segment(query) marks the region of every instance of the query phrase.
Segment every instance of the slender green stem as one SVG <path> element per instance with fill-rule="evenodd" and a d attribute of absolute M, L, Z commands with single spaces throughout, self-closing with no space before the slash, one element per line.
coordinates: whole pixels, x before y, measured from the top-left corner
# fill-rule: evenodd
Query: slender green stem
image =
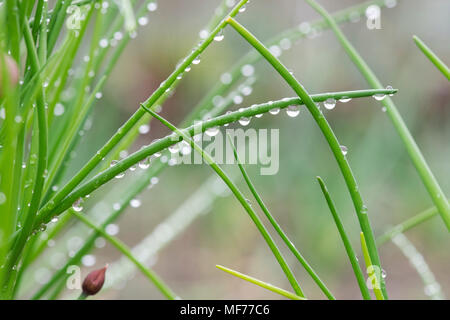
<path fill-rule="evenodd" d="M 450 70 L 448 66 L 426 45 L 420 38 L 414 35 L 413 38 L 414 41 L 419 48 L 425 55 L 438 69 L 450 82 Z"/>
<path fill-rule="evenodd" d="M 416 169 L 431 198 L 438 209 L 445 224 L 450 233 L 450 204 L 428 165 L 424 157 L 392 100 L 387 96 L 382 102 L 386 109 L 388 115 L 401 138 Z M 374 88 L 383 88 L 381 83 L 368 65 L 349 41 L 340 29 L 330 14 L 314 0 L 306 0 L 329 24 L 334 32 L 339 41 L 353 62 L 358 68 L 365 78 L 368 83 Z M 370 236 L 365 234 L 370 248 L 372 246 Z M 376 263 L 378 262 L 371 254 L 372 259 Z"/>
<path fill-rule="evenodd" d="M 263 201 L 261 197 L 256 190 L 240 160 L 238 156 L 237 151 L 230 136 L 228 135 L 229 140 L 231 145 L 233 149 L 234 156 L 236 160 L 240 170 L 251 192 L 269 221 L 278 234 L 290 250 L 312 278 L 323 292 L 328 299 L 334 300 L 336 299 L 320 278 L 306 260 L 301 254 L 293 243 L 288 237 L 274 218 Z"/>
<path fill-rule="evenodd" d="M 243 274 L 239 272 L 226 267 L 220 265 L 216 265 L 217 268 L 230 274 L 237 277 L 254 284 L 271 291 L 288 298 L 294 300 L 307 300 L 303 297 L 301 297 L 288 291 L 275 286 L 266 282 L 264 282 L 253 277 Z"/>
<path fill-rule="evenodd" d="M 349 259 L 359 287 L 362 295 L 365 300 L 370 300 L 371 298 L 370 294 L 366 285 L 363 273 L 358 262 L 355 252 L 348 237 L 341 220 L 338 214 L 334 203 L 323 180 L 319 177 L 317 177 L 320 186 L 334 220 L 335 223 L 340 235 Z"/>
<path fill-rule="evenodd" d="M 71 213 L 72 214 L 89 227 L 99 233 L 115 247 L 123 254 L 132 262 L 136 265 L 139 270 L 158 288 L 165 297 L 171 300 L 177 299 L 177 295 L 165 284 L 159 276 L 150 269 L 146 267 L 139 261 L 134 256 L 130 250 L 122 241 L 115 237 L 110 235 L 100 227 L 99 227 L 94 223 L 86 216 L 77 212 L 72 210 Z"/>
<path fill-rule="evenodd" d="M 252 220 L 267 243 L 297 295 L 304 297 L 304 295 L 295 277 L 280 251 L 258 216 L 247 202 L 242 193 L 224 171 L 214 162 L 213 158 L 194 142 L 186 132 L 180 130 L 156 113 L 145 106 L 141 105 L 143 109 L 151 114 L 155 118 L 170 129 L 183 140 L 189 143 L 193 149 L 197 151 L 207 163 L 227 185 L 234 195 L 244 208 Z"/>
<path fill-rule="evenodd" d="M 360 238 L 362 250 L 369 277 L 370 278 L 368 279 L 372 281 L 373 290 L 377 300 L 384 300 L 384 298 L 383 294 L 381 290 L 381 279 L 382 277 L 380 276 L 381 270 L 377 272 L 372 263 L 370 255 L 368 249 L 365 237 L 363 232 L 360 233 Z M 375 281 L 373 281 L 373 277 L 375 277 Z"/>
<path fill-rule="evenodd" d="M 438 215 L 438 211 L 436 207 L 431 207 L 414 216 L 399 224 L 391 228 L 382 235 L 377 238 L 377 242 L 380 246 L 390 240 L 397 235 L 413 228 L 425 222 Z"/>
<path fill-rule="evenodd" d="M 356 212 L 361 228 L 365 234 L 367 239 L 369 251 L 374 262 L 381 270 L 380 261 L 373 233 L 368 216 L 366 207 L 363 202 L 358 186 L 348 162 L 342 151 L 338 140 L 323 114 L 316 105 L 305 89 L 284 65 L 255 37 L 233 18 L 228 18 L 227 22 L 269 62 L 298 95 L 303 101 L 319 127 L 327 141 L 335 157 L 346 183 L 355 207 Z"/>

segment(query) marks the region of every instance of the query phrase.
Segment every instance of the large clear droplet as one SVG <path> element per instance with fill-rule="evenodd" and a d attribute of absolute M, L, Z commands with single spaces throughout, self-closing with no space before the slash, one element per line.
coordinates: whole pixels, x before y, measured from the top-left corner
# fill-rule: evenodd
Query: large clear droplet
<path fill-rule="evenodd" d="M 393 87 L 389 85 L 385 88 L 388 90 L 393 90 Z M 389 95 L 389 96 L 393 96 L 395 94 L 392 93 L 390 94 Z"/>
<path fill-rule="evenodd" d="M 214 37 L 214 40 L 218 42 L 222 41 L 224 38 L 224 33 L 222 28 Z"/>
<path fill-rule="evenodd" d="M 334 108 L 336 105 L 336 100 L 333 98 L 329 98 L 323 103 L 325 108 L 329 110 L 335 109 Z"/>
<path fill-rule="evenodd" d="M 300 111 L 300 110 L 298 105 L 289 105 L 286 110 L 286 114 L 290 117 L 295 117 L 299 115 Z"/>
<path fill-rule="evenodd" d="M 280 108 L 274 108 L 269 111 L 269 113 L 273 115 L 276 115 L 280 112 Z"/>
<path fill-rule="evenodd" d="M 134 208 L 137 208 L 141 206 L 141 201 L 138 199 L 132 199 L 130 202 L 130 206 Z"/>
<path fill-rule="evenodd" d="M 239 123 L 243 126 L 247 126 L 250 122 L 250 118 L 244 117 L 243 117 L 239 119 Z"/>
<path fill-rule="evenodd" d="M 349 97 L 343 97 L 338 100 L 343 103 L 347 103 L 347 102 L 351 101 L 351 98 Z"/>
<path fill-rule="evenodd" d="M 341 144 L 340 148 L 344 156 L 345 155 L 346 155 L 348 151 L 348 148 L 346 146 L 342 145 Z"/>
<path fill-rule="evenodd" d="M 80 199 L 76 200 L 73 204 L 72 207 L 74 211 L 79 212 L 83 210 L 82 201 L 81 197 Z"/>
<path fill-rule="evenodd" d="M 120 179 L 124 177 L 125 175 L 125 173 L 123 172 L 120 173 L 115 176 L 115 178 Z"/>
<path fill-rule="evenodd" d="M 213 137 L 211 136 L 216 136 L 218 134 L 219 130 L 219 128 L 217 127 L 210 127 L 212 128 L 208 128 L 205 132 L 207 135 Z"/>

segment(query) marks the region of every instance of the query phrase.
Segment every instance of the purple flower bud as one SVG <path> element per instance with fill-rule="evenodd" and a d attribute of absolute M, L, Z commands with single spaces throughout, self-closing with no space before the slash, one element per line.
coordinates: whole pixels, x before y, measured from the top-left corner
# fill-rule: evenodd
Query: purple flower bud
<path fill-rule="evenodd" d="M 108 266 L 107 264 L 105 267 L 101 269 L 95 270 L 89 273 L 84 280 L 82 286 L 83 294 L 87 296 L 92 295 L 94 295 L 100 291 L 104 283 L 105 279 L 105 273 Z"/>

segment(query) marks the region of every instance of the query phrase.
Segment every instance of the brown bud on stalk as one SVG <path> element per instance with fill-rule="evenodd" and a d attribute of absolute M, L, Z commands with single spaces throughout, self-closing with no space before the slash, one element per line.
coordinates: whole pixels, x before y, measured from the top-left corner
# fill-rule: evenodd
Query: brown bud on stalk
<path fill-rule="evenodd" d="M 107 264 L 105 267 L 101 269 L 95 270 L 89 273 L 84 280 L 82 285 L 83 295 L 87 296 L 96 294 L 100 291 L 103 286 L 105 279 L 105 273 L 108 266 Z"/>
<path fill-rule="evenodd" d="M 3 78 L 2 80 L 4 71 L 3 69 L 3 65 L 6 65 L 6 73 L 8 76 L 10 80 L 10 84 L 14 86 L 16 85 L 19 79 L 19 72 L 18 67 L 15 61 L 11 57 L 7 55 L 3 55 L 3 56 L 4 57 L 0 56 L 0 98 L 2 95 L 2 89 L 4 85 Z"/>

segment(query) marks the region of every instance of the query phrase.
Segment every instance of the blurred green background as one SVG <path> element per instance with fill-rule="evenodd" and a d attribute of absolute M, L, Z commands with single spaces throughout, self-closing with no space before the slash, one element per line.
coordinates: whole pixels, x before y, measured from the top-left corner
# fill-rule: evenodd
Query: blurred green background
<path fill-rule="evenodd" d="M 248 165 L 247 169 L 266 203 L 287 233 L 337 298 L 361 298 L 344 249 L 315 177 L 319 174 L 326 182 L 359 255 L 359 227 L 347 189 L 330 150 L 310 115 L 303 108 L 299 117 L 291 119 L 283 112 L 252 120 L 250 127 L 280 129 L 280 171 L 274 176 L 261 176 L 257 165 Z M 449 83 L 415 46 L 411 35 L 418 34 L 445 62 L 450 63 L 450 1 L 399 0 L 395 7 L 381 10 L 381 30 L 368 30 L 364 16 L 358 22 L 342 24 L 343 30 L 384 84 L 400 89 L 393 98 L 444 191 L 450 195 L 450 96 Z M 216 198 L 211 207 L 158 253 L 153 269 L 182 297 L 194 299 L 278 299 L 276 295 L 217 270 L 214 265 L 221 264 L 287 289 L 289 285 L 271 253 L 247 215 L 233 196 Z M 106 140 L 159 85 L 173 70 L 178 61 L 188 53 L 220 1 L 216 0 L 159 1 L 157 11 L 149 15 L 149 23 L 141 29 L 124 53 L 110 79 L 96 108 L 92 128 L 86 136 L 78 156 L 83 159 L 94 153 Z M 431 206 L 431 201 L 387 115 L 381 109 L 381 104 L 371 97 L 337 104 L 336 109 L 323 111 L 342 144 L 348 147 L 348 157 L 369 211 L 369 215 L 376 235 Z M 129 208 L 119 221 L 119 237 L 131 246 L 137 244 L 180 206 L 214 172 L 205 165 L 181 165 L 164 169 L 159 183 L 139 196 L 142 206 Z M 280 58 L 311 93 L 370 88 L 329 30 L 313 38 L 300 40 Z M 213 43 L 202 56 L 201 63 L 186 74 L 174 95 L 164 104 L 162 114 L 174 123 L 179 123 L 229 68 L 251 48 L 230 28 L 226 28 L 224 41 Z M 292 0 L 254 0 L 236 18 L 263 41 L 284 30 L 320 18 L 304 1 Z M 405 234 L 432 269 L 445 297 L 450 295 L 450 238 L 439 216 Z M 380 247 L 381 260 L 387 275 L 387 288 L 391 298 L 425 299 L 424 284 L 408 260 L 394 244 L 388 243 Z M 295 95 L 265 61 L 255 64 L 256 81 L 252 93 L 236 108 Z M 162 296 L 141 274 L 137 273 L 124 284 L 102 293 L 100 298 L 137 299 L 158 299 Z M 308 298 L 326 298 L 284 246 L 279 242 Z M 120 256 L 111 246 L 94 250 L 96 264 L 85 268 L 83 272 L 117 260 Z M 150 132 L 140 136 L 132 151 L 169 132 L 156 122 L 152 122 Z M 321 0 L 321 4 L 333 12 L 361 2 L 348 0 Z M 229 172 L 234 172 L 240 187 L 251 197 L 235 166 L 223 166 Z M 113 182 L 115 190 L 127 187 L 126 180 Z M 98 192 L 110 189 L 111 184 Z"/>

